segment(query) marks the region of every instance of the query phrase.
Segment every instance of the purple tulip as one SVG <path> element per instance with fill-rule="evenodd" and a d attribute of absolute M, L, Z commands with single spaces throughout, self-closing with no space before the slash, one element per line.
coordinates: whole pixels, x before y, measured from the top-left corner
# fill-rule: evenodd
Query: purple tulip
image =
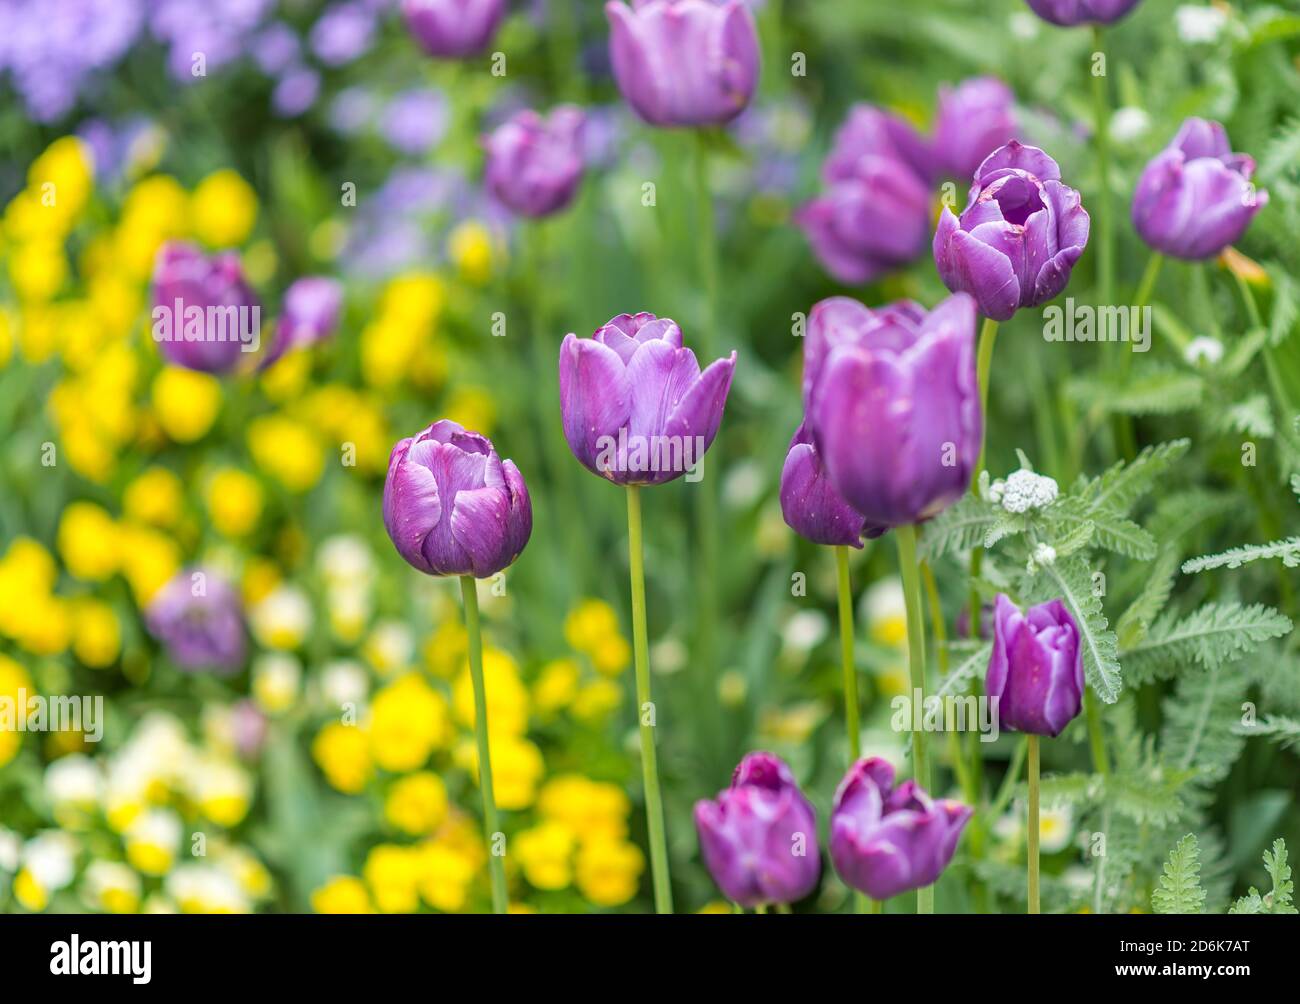
<path fill-rule="evenodd" d="M 164 356 L 173 364 L 210 373 L 224 373 L 236 368 L 242 353 L 254 351 L 260 346 L 260 304 L 244 278 L 237 253 L 227 251 L 209 258 L 193 244 L 173 240 L 160 247 L 153 276 L 153 336 Z"/>
<path fill-rule="evenodd" d="M 950 861 L 963 830 L 974 810 L 953 800 L 934 800 L 911 779 L 894 788 L 894 769 L 886 760 L 874 757 L 859 760 L 850 768 L 835 795 L 829 838 L 831 859 L 840 877 L 851 887 L 879 900 L 933 884 Z"/>
<path fill-rule="evenodd" d="M 720 792 L 716 800 L 697 801 L 694 812 L 702 855 L 712 877 L 727 898 L 744 907 L 799 901 L 813 891 L 820 877 L 821 865 L 814 809 L 796 784 L 788 766 L 773 754 L 762 752 L 747 753 L 735 770 L 730 787 Z"/>
<path fill-rule="evenodd" d="M 308 347 L 331 337 L 337 327 L 342 306 L 343 290 L 341 284 L 335 280 L 323 277 L 305 277 L 297 280 L 286 290 L 273 344 L 264 356 L 261 366 L 265 369 L 291 349 Z"/>
<path fill-rule="evenodd" d="M 1039 16 L 1050 23 L 1062 26 L 1076 26 L 1082 24 L 1110 24 L 1122 18 L 1136 6 L 1139 0 L 1027 0 L 1028 6 Z"/>
<path fill-rule="evenodd" d="M 401 439 L 392 450 L 383 496 L 383 519 L 389 535 L 401 557 L 421 572 L 436 576 L 469 575 L 485 579 L 509 566 L 521 553 L 533 529 L 531 503 L 524 480 L 512 460 L 501 461 L 488 438 L 448 420 L 440 420 L 414 437 Z"/>
<path fill-rule="evenodd" d="M 1001 725 L 1029 734 L 1057 736 L 1080 711 L 1084 687 L 1084 676 L 1078 627 L 1061 600 L 1055 600 L 1033 607 L 1022 613 L 1007 596 L 999 594 L 995 605 L 992 652 L 985 682 L 986 695 L 998 699 L 997 712 Z"/>
<path fill-rule="evenodd" d="M 432 56 L 439 58 L 465 58 L 483 52 L 507 12 L 506 0 L 402 0 L 402 12 L 409 29 L 421 46 Z"/>
<path fill-rule="evenodd" d="M 682 347 L 682 333 L 676 322 L 644 312 L 633 315 L 621 314 L 596 330 L 590 339 L 568 334 L 561 345 L 559 363 L 561 410 L 565 437 L 576 458 L 589 470 L 617 484 L 656 485 L 671 481 L 697 466 L 717 434 L 733 374 L 737 353 L 713 362 L 702 373 L 693 351 Z"/>
<path fill-rule="evenodd" d="M 1233 153 L 1222 124 L 1198 118 L 1187 118 L 1169 146 L 1148 163 L 1137 184 L 1132 205 L 1132 221 L 1142 239 L 1155 250 L 1181 259 L 1196 260 L 1211 258 L 1239 239 L 1258 210 L 1268 203 L 1268 192 L 1256 191 L 1250 180 L 1256 163 L 1249 155 Z"/>
<path fill-rule="evenodd" d="M 818 452 L 837 491 L 874 528 L 914 524 L 933 517 L 961 497 L 967 489 L 980 447 L 982 424 L 975 363 L 975 302 L 966 294 L 954 294 L 927 314 L 915 304 L 901 303 L 876 312 L 843 297 L 815 306 L 835 318 L 834 323 L 822 322 L 829 351 L 820 363 L 810 340 L 806 369 L 813 369 L 807 420 Z"/>
<path fill-rule="evenodd" d="M 941 86 L 939 90 L 934 146 L 936 160 L 946 174 L 964 181 L 972 176 L 986 157 L 995 150 L 1015 138 L 1019 130 L 1012 91 L 1003 81 L 993 77 L 979 77 L 966 80 L 954 88 Z"/>
<path fill-rule="evenodd" d="M 722 125 L 737 116 L 751 100 L 758 79 L 760 55 L 755 22 L 744 0 L 634 0 L 632 8 L 619 0 L 613 0 L 604 6 L 611 26 L 610 55 L 614 75 L 623 96 L 642 119 L 657 127 Z"/>
<path fill-rule="evenodd" d="M 1087 244 L 1090 222 L 1077 191 L 1061 184 L 1058 164 L 1041 150 L 1014 140 L 989 155 L 978 168 L 967 206 L 958 219 L 945 205 L 933 241 L 934 257 L 941 277 L 950 290 L 969 292 L 977 298 L 982 313 L 995 321 L 1007 321 L 1020 307 L 1033 307 L 1051 300 L 1066 287 L 1071 271 Z"/>
<path fill-rule="evenodd" d="M 883 528 L 868 528 L 862 515 L 846 502 L 830 482 L 805 423 L 801 423 L 792 440 L 782 471 L 780 489 L 781 510 L 786 523 L 799 534 L 814 543 L 826 545 L 845 545 L 862 548 L 861 538 L 865 533 L 874 537 L 883 532 Z"/>
<path fill-rule="evenodd" d="M 800 208 L 795 217 L 825 268 L 839 281 L 854 285 L 871 281 L 880 274 L 909 263 L 923 252 L 930 233 L 934 158 L 928 143 L 905 120 L 869 105 L 857 105 L 837 132 L 833 147 L 823 166 L 822 177 L 827 191 Z"/>
<path fill-rule="evenodd" d="M 544 217 L 566 207 L 574 197 L 584 169 L 582 136 L 586 115 L 575 105 L 560 105 L 545 118 L 532 110 L 520 111 L 486 137 L 487 161 L 485 180 L 489 192 L 514 212 L 527 217 Z"/>
<path fill-rule="evenodd" d="M 238 593 L 220 576 L 198 568 L 187 568 L 176 574 L 152 599 L 145 611 L 144 620 L 151 635 L 165 647 L 170 658 L 180 668 L 187 671 L 210 671 L 222 674 L 234 673 L 243 665 L 247 643 L 241 603 Z"/>

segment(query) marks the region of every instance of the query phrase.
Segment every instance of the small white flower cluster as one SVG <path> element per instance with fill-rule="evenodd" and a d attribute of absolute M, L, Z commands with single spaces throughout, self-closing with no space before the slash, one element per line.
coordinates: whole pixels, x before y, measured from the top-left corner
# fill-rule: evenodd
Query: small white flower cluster
<path fill-rule="evenodd" d="M 1228 20 L 1227 14 L 1214 6 L 1184 5 L 1175 9 L 1175 19 L 1178 35 L 1186 44 L 1213 43 L 1218 39 Z"/>
<path fill-rule="evenodd" d="M 989 496 L 992 501 L 1000 504 L 1006 511 L 1017 514 L 1046 507 L 1057 499 L 1059 491 L 1056 481 L 1048 476 L 1040 475 L 1030 470 L 1021 469 L 1014 472 L 1004 480 L 998 479 L 989 487 Z"/>
<path fill-rule="evenodd" d="M 1038 543 L 1028 563 L 1028 571 L 1032 574 L 1040 567 L 1053 565 L 1057 557 L 1057 552 L 1053 547 L 1045 543 Z"/>
<path fill-rule="evenodd" d="M 1193 366 L 1206 365 L 1215 365 L 1222 359 L 1225 351 L 1223 343 L 1213 337 L 1199 336 L 1192 339 L 1184 349 L 1184 359 Z"/>

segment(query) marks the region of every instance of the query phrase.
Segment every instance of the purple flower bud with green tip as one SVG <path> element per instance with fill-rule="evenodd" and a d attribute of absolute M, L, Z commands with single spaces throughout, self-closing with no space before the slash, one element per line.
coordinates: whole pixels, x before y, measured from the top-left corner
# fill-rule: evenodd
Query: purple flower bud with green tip
<path fill-rule="evenodd" d="M 958 219 L 945 205 L 933 241 L 933 252 L 940 276 L 950 290 L 968 292 L 977 298 L 981 313 L 996 321 L 1008 321 L 1020 307 L 1035 307 L 1052 299 L 1066 287 L 1071 271 L 1087 244 L 1090 220 L 1077 191 L 1061 184 L 1058 164 L 1042 150 L 1013 141 L 991 153 L 978 168 L 966 208 Z"/>
<path fill-rule="evenodd" d="M 342 306 L 343 288 L 339 282 L 330 278 L 313 276 L 298 279 L 286 290 L 280 315 L 277 324 L 274 342 L 264 356 L 261 367 L 266 368 L 292 349 L 305 348 L 327 339 L 333 335 L 337 327 Z"/>
<path fill-rule="evenodd" d="M 1136 186 L 1132 206 L 1132 221 L 1141 238 L 1155 250 L 1184 260 L 1203 260 L 1214 256 L 1241 238 L 1256 213 L 1268 202 L 1268 193 L 1256 190 L 1250 180 L 1256 163 L 1249 155 L 1233 153 L 1223 125 L 1198 118 L 1186 119 L 1169 146 L 1148 163 Z"/>
<path fill-rule="evenodd" d="M 534 218 L 546 216 L 564 208 L 572 201 L 584 169 L 582 138 L 585 114 L 575 105 L 560 105 L 545 118 L 530 109 L 515 114 L 486 138 L 487 162 L 485 174 L 486 186 L 493 195 L 515 213 Z"/>
<path fill-rule="evenodd" d="M 238 367 L 242 353 L 255 351 L 260 344 L 260 304 L 243 276 L 238 254 L 227 251 L 208 258 L 197 246 L 186 242 L 172 241 L 163 245 L 158 252 L 153 278 L 153 335 L 164 357 L 173 364 L 208 373 L 226 373 Z"/>
<path fill-rule="evenodd" d="M 736 355 L 714 361 L 702 373 L 693 351 L 682 347 L 682 333 L 676 322 L 646 312 L 616 316 L 585 339 L 569 333 L 561 344 L 559 362 L 560 395 L 564 435 L 574 456 L 589 470 L 617 484 L 656 485 L 671 481 L 697 466 L 717 434 L 734 371 Z"/>
<path fill-rule="evenodd" d="M 1016 137 L 1019 131 L 1012 91 L 1003 81 L 993 77 L 979 77 L 965 80 L 955 87 L 940 86 L 934 145 L 934 157 L 944 173 L 963 180 L 970 178 L 988 155 Z"/>
<path fill-rule="evenodd" d="M 952 504 L 967 490 L 979 451 L 982 426 L 975 362 L 976 315 L 974 299 L 959 292 L 926 313 L 914 304 L 900 303 L 876 312 L 843 297 L 819 304 L 814 313 L 824 308 L 835 323 L 824 322 L 829 353 L 818 363 L 822 350 L 809 343 L 805 382 L 811 377 L 807 420 L 817 451 L 836 490 L 871 526 L 885 528 L 924 522 Z"/>
<path fill-rule="evenodd" d="M 780 489 L 780 501 L 784 521 L 800 535 L 814 543 L 826 545 L 846 545 L 861 549 L 862 535 L 877 536 L 884 531 L 880 528 L 868 528 L 863 517 L 846 502 L 830 482 L 805 423 L 801 423 L 792 440 L 782 471 Z"/>
<path fill-rule="evenodd" d="M 879 901 L 933 884 L 951 860 L 962 832 L 974 809 L 952 800 L 933 800 L 913 779 L 894 787 L 894 767 L 882 758 L 874 757 L 858 760 L 847 772 L 834 797 L 829 842 L 831 859 L 838 874 L 847 885 Z"/>
<path fill-rule="evenodd" d="M 509 566 L 521 553 L 533 529 L 531 503 L 524 480 L 511 460 L 501 461 L 488 438 L 448 420 L 440 420 L 413 437 L 400 440 L 391 453 L 383 500 L 383 518 L 388 533 L 401 557 L 421 572 L 437 576 L 469 575 L 485 579 Z"/>
<path fill-rule="evenodd" d="M 419 44 L 432 56 L 439 58 L 465 58 L 482 52 L 491 40 L 507 11 L 506 0 L 402 0 L 402 12 L 408 28 Z"/>
<path fill-rule="evenodd" d="M 172 661 L 183 670 L 231 674 L 240 669 L 246 656 L 247 639 L 240 597 L 233 587 L 217 574 L 200 568 L 185 568 L 169 580 L 149 603 L 144 613 L 145 624 L 150 634 L 163 645 Z"/>
<path fill-rule="evenodd" d="M 1021 612 L 1007 596 L 999 594 L 995 602 L 992 651 L 985 681 L 987 697 L 998 700 L 997 713 L 1001 725 L 1024 733 L 1056 737 L 1080 711 L 1085 684 L 1078 626 L 1061 600 L 1053 600 Z"/>
<path fill-rule="evenodd" d="M 614 76 L 625 99 L 642 119 L 653 125 L 666 127 L 721 125 L 736 117 L 750 103 L 759 75 L 760 53 L 756 27 L 750 10 L 742 0 L 634 0 L 632 7 L 618 0 L 612 0 L 604 6 L 611 27 L 610 54 Z"/>
<path fill-rule="evenodd" d="M 772 753 L 754 752 L 746 755 L 734 772 L 730 788 L 721 791 L 715 800 L 701 800 L 695 804 L 694 815 L 704 862 L 726 898 L 744 907 L 796 902 L 811 893 L 819 881 L 821 866 L 815 811 L 796 784 L 788 766 Z"/>
<path fill-rule="evenodd" d="M 1076 26 L 1082 24 L 1109 24 L 1121 19 L 1135 7 L 1140 0 L 1027 0 L 1028 5 L 1037 15 L 1051 23 L 1061 26 Z"/>

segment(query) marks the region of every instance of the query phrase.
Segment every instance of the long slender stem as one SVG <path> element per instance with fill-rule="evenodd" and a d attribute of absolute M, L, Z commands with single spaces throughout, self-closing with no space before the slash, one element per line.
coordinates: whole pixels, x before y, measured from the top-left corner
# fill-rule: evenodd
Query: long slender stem
<path fill-rule="evenodd" d="M 640 744 L 655 905 L 657 913 L 670 915 L 673 911 L 662 802 L 657 766 L 654 730 L 654 707 L 651 700 L 646 612 L 641 506 L 639 486 L 629 485 L 627 491 L 630 578 L 633 625 L 634 657 Z"/>
<path fill-rule="evenodd" d="M 1092 88 L 1094 107 L 1094 136 L 1098 169 L 1100 177 L 1100 214 L 1098 222 L 1098 262 L 1099 300 L 1104 305 L 1112 305 L 1114 268 L 1114 223 L 1110 175 L 1109 124 L 1110 111 L 1105 76 L 1092 72 Z M 1101 26 L 1093 26 L 1094 52 L 1104 54 L 1104 40 Z"/>
<path fill-rule="evenodd" d="M 1039 797 L 1039 736 L 1027 735 L 1028 767 L 1028 814 L 1027 837 L 1028 871 L 1028 894 L 1027 913 L 1032 914 L 1040 914 L 1039 877 L 1039 818 L 1040 814 Z"/>
<path fill-rule="evenodd" d="M 988 419 L 988 403 L 991 366 L 999 323 L 987 317 L 982 325 L 978 343 L 977 372 L 981 412 L 981 433 L 980 446 L 977 461 L 972 474 L 972 490 L 977 485 L 979 475 L 984 467 Z"/>
<path fill-rule="evenodd" d="M 838 603 L 842 672 L 843 676 L 846 727 L 849 745 L 850 763 L 855 763 L 861 756 L 859 710 L 856 673 L 854 662 L 854 630 L 848 552 L 848 547 L 843 545 L 834 547 L 837 569 Z"/>
<path fill-rule="evenodd" d="M 494 914 L 507 913 L 507 894 L 503 855 L 496 853 L 499 828 L 498 815 L 494 795 L 490 752 L 487 702 L 482 663 L 482 646 L 475 578 L 465 575 L 460 577 L 466 627 L 469 659 L 475 710 L 475 728 L 479 766 L 479 779 L 483 805 L 485 827 L 490 847 L 488 862 L 491 885 L 491 895 Z"/>
<path fill-rule="evenodd" d="M 997 819 L 1010 803 L 1025 759 L 1027 748 L 1027 737 L 1018 744 L 1013 754 L 1002 783 L 989 810 L 990 819 Z"/>
<path fill-rule="evenodd" d="M 906 524 L 895 529 L 900 568 L 905 598 L 909 659 L 909 668 L 913 700 L 921 701 L 923 713 L 926 686 L 924 630 L 916 546 L 916 527 Z M 920 787 L 928 792 L 931 786 L 930 766 L 925 731 L 917 730 L 912 733 L 914 777 Z M 917 910 L 919 914 L 933 913 L 933 886 L 918 889 Z"/>

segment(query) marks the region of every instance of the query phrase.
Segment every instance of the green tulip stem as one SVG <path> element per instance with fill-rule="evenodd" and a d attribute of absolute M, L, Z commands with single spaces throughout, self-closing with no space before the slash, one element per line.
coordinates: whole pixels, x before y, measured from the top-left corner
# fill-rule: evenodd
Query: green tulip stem
<path fill-rule="evenodd" d="M 1040 801 L 1039 780 L 1040 774 L 1039 739 L 1037 735 L 1030 734 L 1026 736 L 1028 756 L 1028 813 L 1027 836 L 1028 878 L 1028 895 L 1027 910 L 1028 914 L 1035 915 L 1040 913 L 1039 877 L 1039 847 Z"/>
<path fill-rule="evenodd" d="M 493 789 L 493 779 L 490 754 L 488 712 L 483 667 L 481 633 L 475 577 L 462 574 L 460 581 L 463 602 L 475 712 L 475 729 L 479 766 L 479 781 L 483 803 L 484 821 L 489 847 L 488 858 L 493 912 L 500 915 L 507 912 L 507 891 L 503 855 L 497 852 L 500 831 L 496 804 Z"/>
<path fill-rule="evenodd" d="M 859 706 L 856 673 L 854 662 L 854 630 L 848 549 L 845 545 L 834 546 L 837 570 L 839 629 L 845 705 L 845 717 L 851 765 L 861 757 Z"/>
<path fill-rule="evenodd" d="M 656 912 L 670 915 L 673 911 L 661 792 L 657 766 L 654 728 L 655 714 L 651 696 L 647 629 L 641 505 L 639 485 L 627 485 L 630 578 L 633 627 L 635 673 L 640 746 L 654 895 Z"/>
<path fill-rule="evenodd" d="M 1100 214 L 1098 222 L 1098 281 L 1100 302 L 1106 306 L 1112 305 L 1114 270 L 1114 224 L 1110 175 L 1109 124 L 1110 113 L 1105 74 L 1097 74 L 1095 66 L 1091 69 L 1094 112 L 1094 138 L 1100 185 Z M 1094 53 L 1105 53 L 1104 40 L 1101 26 L 1093 26 Z"/>
<path fill-rule="evenodd" d="M 991 366 L 999 323 L 991 318 L 985 318 L 982 325 L 978 343 L 977 364 L 977 376 L 980 398 L 981 432 L 979 451 L 972 476 L 972 491 L 977 486 L 979 475 L 984 467 L 988 404 Z"/>
<path fill-rule="evenodd" d="M 926 670 L 925 665 L 924 625 L 918 567 L 915 526 L 906 525 L 895 528 L 900 570 L 905 597 L 910 679 L 913 699 L 924 704 Z M 930 769 L 925 732 L 919 730 L 912 733 L 913 775 L 920 787 L 929 792 L 931 785 Z M 933 886 L 917 890 L 917 914 L 933 913 Z"/>

